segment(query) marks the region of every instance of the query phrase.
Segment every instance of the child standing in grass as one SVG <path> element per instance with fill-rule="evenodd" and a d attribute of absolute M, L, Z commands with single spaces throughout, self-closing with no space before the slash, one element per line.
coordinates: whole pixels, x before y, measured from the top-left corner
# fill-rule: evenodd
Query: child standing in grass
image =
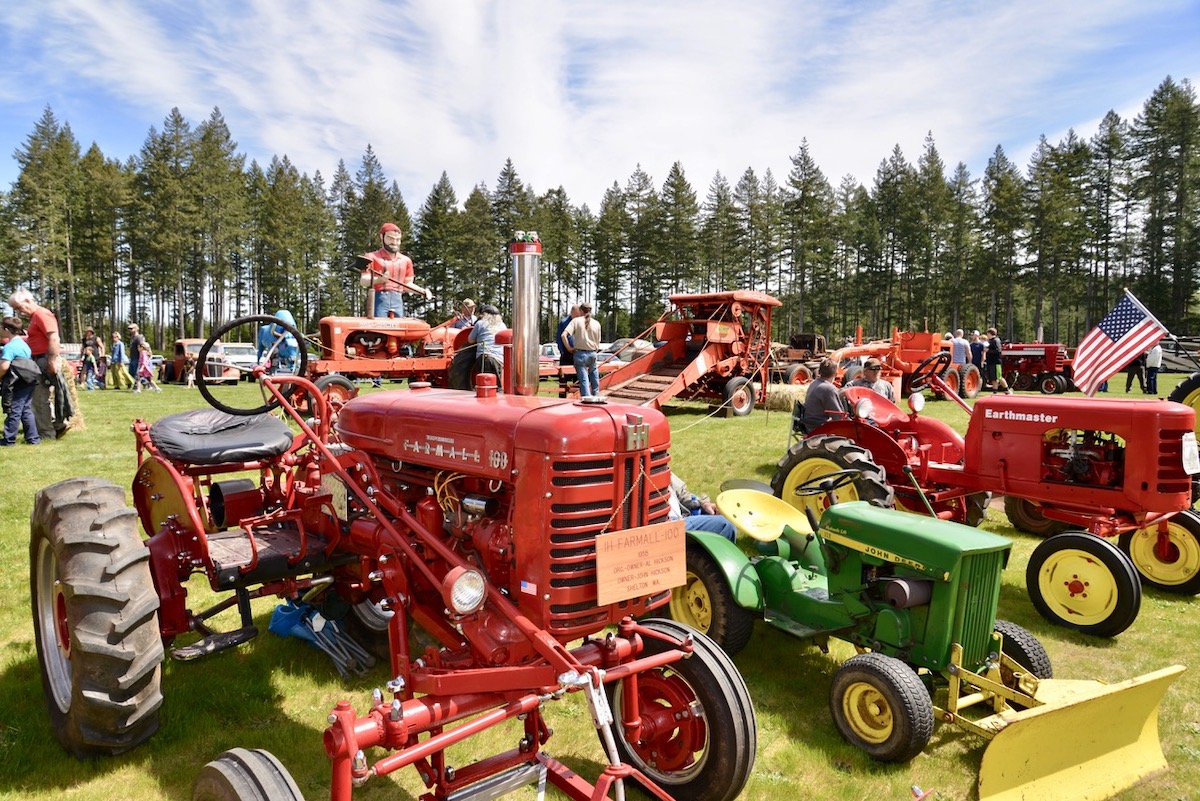
<path fill-rule="evenodd" d="M 144 340 L 140 345 L 139 351 L 137 372 L 136 373 L 137 384 L 134 389 L 134 392 L 140 392 L 143 383 L 157 392 L 161 392 L 161 388 L 155 382 L 153 373 L 150 347 Z"/>
<path fill-rule="evenodd" d="M 84 347 L 82 354 L 82 369 L 84 384 L 88 390 L 96 390 L 98 386 L 96 357 L 91 347 Z"/>

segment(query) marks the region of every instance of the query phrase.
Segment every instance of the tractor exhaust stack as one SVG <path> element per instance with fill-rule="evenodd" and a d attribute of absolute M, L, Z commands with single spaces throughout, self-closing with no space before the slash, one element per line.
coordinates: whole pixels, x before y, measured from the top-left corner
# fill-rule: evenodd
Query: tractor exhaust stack
<path fill-rule="evenodd" d="M 512 339 L 511 358 L 512 372 L 511 387 L 515 394 L 530 396 L 537 395 L 539 378 L 538 352 L 539 348 L 540 292 L 540 261 L 542 246 L 535 231 L 517 231 L 509 245 L 513 268 L 514 300 L 512 318 Z"/>

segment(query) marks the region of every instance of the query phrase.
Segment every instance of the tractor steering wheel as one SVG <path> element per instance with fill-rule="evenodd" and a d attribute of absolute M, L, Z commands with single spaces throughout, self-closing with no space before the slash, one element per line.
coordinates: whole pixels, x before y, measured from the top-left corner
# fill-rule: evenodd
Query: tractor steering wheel
<path fill-rule="evenodd" d="M 924 388 L 933 374 L 941 378 L 952 361 L 952 353 L 944 350 L 927 358 L 920 363 L 910 376 L 909 385 L 911 390 L 916 391 Z"/>
<path fill-rule="evenodd" d="M 289 334 L 296 339 L 298 354 L 294 375 L 303 377 L 306 373 L 308 356 L 304 337 L 294 326 L 279 318 L 271 315 L 253 315 L 235 319 L 214 329 L 199 351 L 197 362 L 196 385 L 202 397 L 213 407 L 228 414 L 239 416 L 252 416 L 268 412 L 278 407 L 281 403 L 264 390 L 264 397 L 269 398 L 263 405 L 251 408 L 243 408 L 232 406 L 215 397 L 208 385 L 222 381 L 223 377 L 210 378 L 206 374 L 209 354 L 226 333 L 253 325 L 251 329 L 257 335 L 258 328 L 264 325 L 273 325 L 285 332 L 276 336 L 266 356 L 268 361 L 284 341 L 285 335 Z M 283 376 L 281 394 L 289 400 L 298 387 Z"/>
<path fill-rule="evenodd" d="M 795 497 L 809 497 L 828 494 L 835 492 L 839 489 L 853 483 L 860 476 L 860 469 L 842 469 L 813 477 L 797 485 L 793 490 Z"/>

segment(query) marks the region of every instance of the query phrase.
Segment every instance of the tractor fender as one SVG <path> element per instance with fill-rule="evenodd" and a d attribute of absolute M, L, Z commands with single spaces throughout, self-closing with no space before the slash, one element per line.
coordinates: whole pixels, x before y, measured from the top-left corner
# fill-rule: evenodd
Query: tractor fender
<path fill-rule="evenodd" d="M 903 467 L 909 464 L 909 456 L 893 436 L 885 430 L 866 422 L 847 420 L 834 420 L 821 425 L 811 436 L 827 435 L 844 437 L 867 451 L 874 463 L 885 469 L 889 482 L 905 483 Z"/>
<path fill-rule="evenodd" d="M 686 531 L 689 543 L 693 544 L 707 554 L 725 577 L 737 605 L 744 608 L 759 611 L 763 610 L 763 593 L 761 581 L 749 559 L 736 544 L 718 534 L 699 531 Z"/>

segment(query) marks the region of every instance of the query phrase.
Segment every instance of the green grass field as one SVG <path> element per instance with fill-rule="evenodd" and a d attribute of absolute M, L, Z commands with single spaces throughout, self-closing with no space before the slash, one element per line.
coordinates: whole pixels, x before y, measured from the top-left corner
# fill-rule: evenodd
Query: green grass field
<path fill-rule="evenodd" d="M 196 391 L 169 386 L 162 394 L 95 392 L 80 395 L 87 426 L 59 442 L 0 449 L 0 592 L 10 600 L 0 607 L 0 799 L 46 800 L 185 799 L 201 765 L 234 746 L 268 748 L 284 762 L 309 800 L 328 796 L 328 763 L 320 743 L 326 716 L 337 701 L 348 698 L 360 712 L 389 677 L 382 667 L 362 679 L 344 683 L 321 651 L 265 632 L 273 601 L 256 601 L 255 612 L 262 635 L 248 645 L 197 662 L 164 664 L 161 729 L 153 739 L 125 756 L 83 763 L 61 751 L 50 730 L 33 641 L 29 599 L 28 518 L 36 490 L 72 476 L 100 476 L 128 488 L 137 461 L 129 422 L 139 416 L 150 419 L 203 404 Z M 742 797 L 773 801 L 812 797 L 836 799 L 907 799 L 913 784 L 932 791 L 935 799 L 971 799 L 984 744 L 950 727 L 939 728 L 927 752 L 905 765 L 878 765 L 837 737 L 828 709 L 828 689 L 836 664 L 850 652 L 836 647 L 831 655 L 759 623 L 749 647 L 735 660 L 749 686 L 758 714 L 758 752 L 754 775 Z M 1113 642 L 1093 639 L 1047 625 L 1031 608 L 1024 586 L 1024 567 L 1037 540 L 1012 531 L 1002 513 L 991 508 L 983 528 L 1013 538 L 1014 553 L 1004 577 L 1000 614 L 1038 635 L 1053 659 L 1056 677 L 1120 680 L 1178 662 L 1191 667 L 1170 691 L 1161 709 L 1160 732 L 1170 771 L 1116 797 L 1124 799 L 1200 799 L 1200 600 L 1146 591 L 1138 622 Z M 672 464 L 694 490 L 715 494 L 721 482 L 733 476 L 769 481 L 788 440 L 788 414 L 759 409 L 745 419 L 709 418 L 703 405 L 684 404 L 667 410 L 673 433 Z M 599 774 L 601 755 L 583 698 L 571 695 L 545 711 L 556 733 L 546 749 L 589 779 Z M 361 799 L 418 797 L 423 788 L 411 769 L 371 781 L 354 795 Z M 452 764 L 461 764 L 513 746 L 519 733 L 505 728 L 466 742 L 452 753 Z M 967 416 L 950 403 L 930 403 L 925 410 L 964 431 Z M 199 608 L 208 591 L 203 580 L 190 584 L 191 602 Z M 1069 750 L 1076 732 L 1064 730 L 1056 747 Z M 1159 387 L 1168 392 L 1181 376 L 1163 375 Z M 1094 720 L 1088 726 L 1117 726 L 1120 721 Z M 537 788 L 526 788 L 517 795 L 533 798 Z"/>

